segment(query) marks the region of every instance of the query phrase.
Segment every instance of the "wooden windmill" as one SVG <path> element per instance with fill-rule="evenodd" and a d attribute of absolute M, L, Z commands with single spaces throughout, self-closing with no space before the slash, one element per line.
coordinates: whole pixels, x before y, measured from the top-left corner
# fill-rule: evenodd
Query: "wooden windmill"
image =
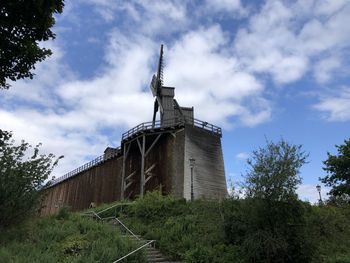
<path fill-rule="evenodd" d="M 193 107 L 180 107 L 180 106 L 174 97 L 175 93 L 174 92 L 175 88 L 163 86 L 163 45 L 161 45 L 158 66 L 156 75 L 153 75 L 150 87 L 153 96 L 155 97 L 154 108 L 152 123 L 154 128 L 156 121 L 156 116 L 159 109 L 160 113 L 160 126 L 171 126 L 180 121 L 188 123 L 193 123 Z"/>
<path fill-rule="evenodd" d="M 163 45 L 161 45 L 159 61 L 158 64 L 157 75 L 153 75 L 150 88 L 151 88 L 152 93 L 155 98 L 154 107 L 153 117 L 152 122 L 153 126 L 155 125 L 156 117 L 156 112 L 157 114 L 159 107 L 160 109 L 160 113 L 162 117 L 163 111 L 164 113 L 163 109 L 161 97 L 161 91 L 163 84 Z"/>

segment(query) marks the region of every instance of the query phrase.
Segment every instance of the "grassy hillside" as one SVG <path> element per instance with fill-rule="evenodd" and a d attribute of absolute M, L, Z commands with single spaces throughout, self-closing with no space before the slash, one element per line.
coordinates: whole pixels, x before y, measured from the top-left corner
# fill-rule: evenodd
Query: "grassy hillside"
<path fill-rule="evenodd" d="M 169 255 L 174 259 L 182 259 L 189 262 L 316 262 L 341 263 L 350 262 L 350 209 L 344 209 L 324 206 L 320 207 L 312 206 L 308 203 L 298 202 L 292 205 L 281 204 L 275 205 L 276 211 L 260 202 L 245 200 L 226 200 L 222 202 L 199 200 L 192 202 L 162 196 L 157 193 L 148 193 L 144 198 L 137 201 L 122 212 L 119 217 L 137 233 L 142 234 L 145 238 L 158 240 L 158 246 L 163 253 Z M 282 252 L 287 253 L 282 261 L 277 258 L 268 257 L 274 253 L 281 256 Z M 298 259 L 292 258 L 289 254 L 300 254 Z M 266 226 L 272 222 L 272 230 Z"/>
<path fill-rule="evenodd" d="M 222 202 L 203 200 L 188 202 L 168 196 L 162 196 L 155 192 L 147 194 L 143 199 L 138 199 L 130 205 L 117 206 L 101 214 L 102 217 L 117 216 L 137 234 L 141 234 L 146 239 L 155 239 L 161 251 L 174 259 L 189 262 L 212 263 L 225 262 L 229 263 L 242 262 L 301 262 L 350 263 L 350 209 L 323 206 L 319 207 L 297 201 L 293 203 L 267 203 L 260 200 L 245 200 L 229 199 Z M 133 244 L 121 236 L 115 227 L 84 217 L 79 214 L 68 214 L 63 210 L 59 215 L 42 219 L 32 220 L 20 226 L 3 231 L 0 236 L 0 262 L 112 262 L 133 249 Z M 134 256 L 123 262 L 146 262 L 143 253 Z M 113 204 L 96 207 L 95 212 L 104 210 Z"/>
<path fill-rule="evenodd" d="M 111 262 L 132 251 L 135 245 L 122 238 L 116 228 L 107 224 L 103 224 L 89 218 L 80 216 L 79 214 L 70 214 L 62 210 L 60 214 L 56 216 L 42 219 L 31 220 L 22 225 L 16 226 L 6 230 L 2 230 L 0 237 L 0 262 L 15 263 L 29 263 L 40 262 L 44 263 L 69 262 Z M 139 253 L 125 260 L 124 262 L 145 262 L 143 255 Z"/>

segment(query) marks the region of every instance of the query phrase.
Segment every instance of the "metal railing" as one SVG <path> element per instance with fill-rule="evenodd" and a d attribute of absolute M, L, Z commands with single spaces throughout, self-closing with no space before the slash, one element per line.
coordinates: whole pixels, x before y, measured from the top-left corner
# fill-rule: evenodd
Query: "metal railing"
<path fill-rule="evenodd" d="M 155 242 L 155 240 L 149 240 L 148 242 L 142 245 L 136 249 L 124 256 L 113 262 L 114 263 L 120 262 L 122 260 L 131 255 L 147 246 L 148 246 Z"/>
<path fill-rule="evenodd" d="M 169 128 L 182 127 L 186 125 L 191 125 L 205 130 L 218 136 L 222 137 L 222 132 L 221 128 L 210 123 L 193 118 L 187 117 L 183 118 L 176 118 L 160 121 L 156 121 L 153 125 L 153 122 L 145 122 L 138 125 L 133 128 L 122 134 L 122 142 L 128 139 L 134 135 L 142 132 L 163 129 Z M 121 147 L 117 147 L 114 151 L 108 152 L 87 163 L 64 175 L 50 182 L 50 184 L 46 185 L 45 188 L 49 188 L 61 182 L 82 172 L 100 164 L 101 163 L 122 153 Z"/>
<path fill-rule="evenodd" d="M 135 238 L 139 241 L 144 241 L 141 239 L 130 230 L 126 225 L 122 223 L 120 219 L 119 220 L 116 216 L 110 217 L 102 217 L 100 216 L 102 213 L 107 211 L 120 205 L 120 204 L 116 204 L 103 210 L 96 213 L 95 211 L 89 211 L 82 214 L 84 215 L 88 215 L 90 214 L 95 217 L 99 220 L 102 221 L 112 219 L 116 220 L 116 222 L 120 224 L 123 228 Z M 144 244 L 143 244 L 132 251 L 113 262 L 114 263 L 115 263 L 119 262 L 133 254 L 146 247 L 156 242 L 156 240 L 143 240 L 147 242 Z M 120 206 L 126 205 L 130 205 L 129 203 L 127 204 L 121 204 L 122 205 Z"/>
<path fill-rule="evenodd" d="M 214 125 L 207 122 L 192 118 L 187 117 L 185 118 L 177 118 L 160 121 L 159 120 L 154 123 L 150 121 L 151 122 L 145 122 L 138 125 L 134 127 L 126 132 L 122 134 L 122 141 L 124 141 L 136 134 L 140 132 L 164 128 L 168 128 L 180 126 L 184 126 L 185 124 L 192 125 L 196 127 L 201 128 L 212 133 L 221 137 L 222 135 L 222 131 L 220 127 Z"/>
<path fill-rule="evenodd" d="M 91 168 L 98 165 L 103 162 L 105 161 L 121 154 L 121 147 L 117 147 L 115 150 L 115 151 L 104 154 L 85 164 L 56 179 L 50 182 L 52 183 L 48 185 L 45 187 L 47 188 L 51 187 L 73 176 Z"/>

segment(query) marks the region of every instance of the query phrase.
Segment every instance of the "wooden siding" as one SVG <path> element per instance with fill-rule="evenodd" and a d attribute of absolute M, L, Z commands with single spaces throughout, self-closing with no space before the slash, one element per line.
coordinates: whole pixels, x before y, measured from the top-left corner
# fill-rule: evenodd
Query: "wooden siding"
<path fill-rule="evenodd" d="M 190 175 L 189 158 L 196 158 L 196 164 L 194 170 L 194 188 L 195 198 L 221 198 L 227 195 L 224 167 L 220 137 L 202 129 L 189 125 L 185 127 L 162 134 L 159 139 L 145 159 L 145 171 L 155 164 L 151 172 L 152 176 L 145 185 L 144 192 L 160 189 L 164 194 L 172 193 L 177 197 L 190 199 Z M 46 215 L 57 213 L 61 207 L 68 206 L 74 211 L 86 209 L 93 203 L 97 204 L 107 203 L 121 199 L 121 185 L 123 156 L 119 156 L 107 160 L 66 180 L 46 189 L 41 214 Z M 141 165 L 141 155 L 136 139 L 131 144 L 125 164 L 125 177 L 135 172 L 132 177 L 133 183 L 124 191 L 124 198 L 135 199 L 140 193 Z M 159 134 L 148 133 L 146 137 L 146 152 Z M 150 176 L 146 174 L 146 179 Z"/>
<path fill-rule="evenodd" d="M 45 198 L 42 205 L 41 214 L 44 215 L 55 214 L 61 207 L 66 206 L 70 207 L 74 211 L 85 209 L 89 207 L 92 202 L 96 204 L 111 202 L 120 199 L 121 183 L 121 176 L 122 158 L 118 157 L 106 161 L 101 164 L 83 172 L 56 185 L 45 190 Z"/>
<path fill-rule="evenodd" d="M 190 158 L 195 158 L 195 164 L 193 172 L 194 176 L 193 184 L 194 188 L 194 198 L 223 198 L 227 196 L 227 189 L 224 166 L 220 136 L 214 136 L 205 130 L 187 125 L 185 129 L 185 140 L 184 165 L 184 196 L 187 200 L 191 198 L 191 171 L 189 163 Z"/>

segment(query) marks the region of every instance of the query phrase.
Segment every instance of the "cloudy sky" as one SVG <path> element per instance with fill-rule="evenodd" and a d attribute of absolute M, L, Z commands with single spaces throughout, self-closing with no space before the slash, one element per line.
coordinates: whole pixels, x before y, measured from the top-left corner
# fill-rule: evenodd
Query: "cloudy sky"
<path fill-rule="evenodd" d="M 227 0 L 180 1 L 132 0 L 128 1 L 106 0 L 68 0 L 62 15 L 57 16 L 57 22 L 54 28 L 57 38 L 43 45 L 52 49 L 54 53 L 52 57 L 37 66 L 35 80 L 13 82 L 11 90 L 1 90 L 0 105 L 0 128 L 13 131 L 17 140 L 24 139 L 33 144 L 43 142 L 42 151 L 66 155 L 54 172 L 57 177 L 102 154 L 106 146 L 119 146 L 122 132 L 142 122 L 152 120 L 153 99 L 149 89 L 150 80 L 155 71 L 160 43 L 165 45 L 165 64 L 164 75 L 165 85 L 176 87 L 176 98 L 182 106 L 194 106 L 196 118 L 220 125 L 223 129 L 223 147 L 227 177 L 235 182 L 241 181 L 241 174 L 247 170 L 245 161 L 251 151 L 265 144 L 266 139 L 275 141 L 281 138 L 295 144 L 302 144 L 305 151 L 310 153 L 309 162 L 302 170 L 303 184 L 299 190 L 300 197 L 314 202 L 317 197 L 315 186 L 318 182 L 318 177 L 323 176 L 322 163 L 328 151 L 335 153 L 335 144 L 340 144 L 349 137 L 350 125 L 350 66 L 349 62 L 350 42 L 350 0 L 251 1 Z"/>

